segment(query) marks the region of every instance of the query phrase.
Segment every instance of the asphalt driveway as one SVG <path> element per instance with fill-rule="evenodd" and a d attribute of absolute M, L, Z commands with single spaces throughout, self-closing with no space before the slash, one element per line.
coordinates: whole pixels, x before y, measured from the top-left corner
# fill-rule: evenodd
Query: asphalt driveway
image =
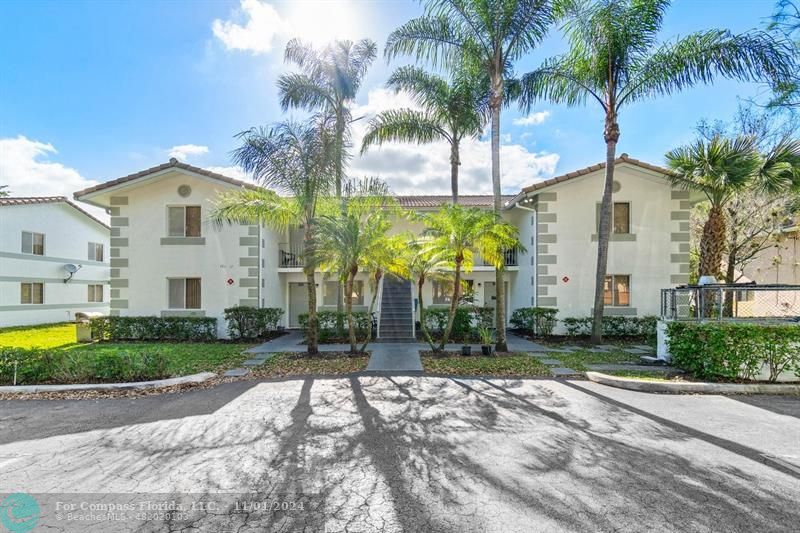
<path fill-rule="evenodd" d="M 788 531 L 800 522 L 800 398 L 647 395 L 580 381 L 450 379 L 417 377 L 357 377 L 233 383 L 183 394 L 110 400 L 0 402 L 0 493 L 31 492 L 42 510 L 39 525 L 67 531 L 443 531 Z M 113 515 L 97 503 L 127 504 L 140 511 L 144 500 L 177 502 L 167 513 L 126 511 Z M 81 502 L 89 502 L 95 510 L 81 511 Z"/>

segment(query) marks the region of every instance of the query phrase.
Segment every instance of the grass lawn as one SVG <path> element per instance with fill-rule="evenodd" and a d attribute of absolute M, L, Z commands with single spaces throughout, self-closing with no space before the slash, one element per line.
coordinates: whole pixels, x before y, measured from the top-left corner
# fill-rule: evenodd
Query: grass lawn
<path fill-rule="evenodd" d="M 50 354 L 60 361 L 67 359 L 71 368 L 86 366 L 92 361 L 101 360 L 139 358 L 143 356 L 162 356 L 164 363 L 164 372 L 171 377 L 207 371 L 214 372 L 238 366 L 249 357 L 243 352 L 253 344 L 217 343 L 118 342 L 109 342 L 85 344 L 77 343 L 74 324 L 51 324 L 51 325 L 20 327 L 0 329 L 0 348 L 37 348 Z M 71 382 L 67 374 L 61 377 L 44 375 L 40 370 L 30 377 L 40 384 L 51 380 Z M 8 381 L 7 377 L 0 367 L 0 381 Z M 113 376 L 106 379 L 97 376 L 96 381 L 114 381 Z M 25 359 L 17 361 L 21 371 L 26 363 Z M 83 365 L 74 362 L 86 361 Z"/>
<path fill-rule="evenodd" d="M 671 372 L 660 371 L 656 370 L 652 371 L 636 370 L 621 370 L 617 371 L 604 371 L 601 373 L 618 377 L 641 379 L 649 381 L 685 381 L 687 380 L 685 376 Z"/>
<path fill-rule="evenodd" d="M 29 348 L 58 348 L 77 344 L 76 335 L 76 327 L 74 323 L 61 323 L 33 326 L 23 326 L 0 329 L 0 347 Z"/>
<path fill-rule="evenodd" d="M 578 352 L 568 353 L 551 353 L 547 356 L 562 361 L 564 367 L 570 368 L 577 371 L 588 371 L 586 365 L 593 364 L 626 363 L 640 361 L 639 355 L 625 352 L 621 350 L 612 350 L 602 353 L 596 353 L 583 350 Z"/>
<path fill-rule="evenodd" d="M 318 357 L 309 357 L 302 353 L 280 353 L 269 359 L 262 365 L 251 369 L 252 374 L 257 377 L 277 377 L 312 374 L 327 375 L 345 374 L 362 371 L 366 369 L 369 357 L 365 356 L 351 357 Z"/>
<path fill-rule="evenodd" d="M 516 354 L 508 356 L 491 357 L 479 356 L 450 356 L 444 357 L 426 356 L 422 358 L 423 368 L 428 373 L 470 376 L 551 376 L 549 368 L 534 357 L 524 354 Z"/>

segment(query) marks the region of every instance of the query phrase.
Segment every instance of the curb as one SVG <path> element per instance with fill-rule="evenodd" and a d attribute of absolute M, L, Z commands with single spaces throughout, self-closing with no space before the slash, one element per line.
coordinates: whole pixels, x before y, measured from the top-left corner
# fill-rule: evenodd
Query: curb
<path fill-rule="evenodd" d="M 0 394 L 5 393 L 20 393 L 25 394 L 29 393 L 107 390 L 149 389 L 156 388 L 195 383 L 201 383 L 218 376 L 210 371 L 197 374 L 159 380 L 137 382 L 123 383 L 79 384 L 49 385 L 34 385 L 0 386 Z"/>
<path fill-rule="evenodd" d="M 613 376 L 591 371 L 587 371 L 586 376 L 590 381 L 609 386 L 630 390 L 653 393 L 686 393 L 709 394 L 781 394 L 800 395 L 800 384 L 746 384 L 724 383 L 686 382 L 658 382 Z"/>

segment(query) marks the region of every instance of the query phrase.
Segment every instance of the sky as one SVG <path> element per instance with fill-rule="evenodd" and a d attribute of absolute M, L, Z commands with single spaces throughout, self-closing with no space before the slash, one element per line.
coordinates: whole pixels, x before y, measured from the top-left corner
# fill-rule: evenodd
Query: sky
<path fill-rule="evenodd" d="M 387 63 L 382 54 L 387 35 L 398 25 L 423 13 L 419 3 L 408 0 L 294 0 L 289 3 L 269 0 L 161 1 L 0 1 L 0 185 L 7 184 L 14 195 L 63 195 L 166 162 L 171 157 L 241 179 L 249 178 L 231 164 L 229 154 L 237 145 L 235 134 L 251 127 L 304 116 L 300 111 L 281 112 L 275 80 L 293 67 L 284 63 L 283 50 L 288 39 L 297 36 L 320 47 L 333 38 L 374 39 L 380 51 L 355 102 L 353 113 L 366 118 L 354 124 L 354 143 L 358 145 L 369 117 L 382 110 L 412 105 L 407 95 L 390 93 L 383 84 L 395 67 L 412 62 L 406 58 Z M 541 102 L 527 115 L 513 106 L 502 114 L 501 161 L 503 190 L 515 193 L 523 186 L 604 160 L 603 113 L 597 104 L 573 109 Z M 642 102 L 626 109 L 620 118 L 621 137 L 617 151 L 654 164 L 662 164 L 664 152 L 693 140 L 698 120 L 731 120 L 741 99 L 764 97 L 763 87 L 722 80 L 709 87 L 696 87 L 671 97 Z M 440 142 L 425 146 L 392 144 L 352 159 L 350 175 L 383 177 L 397 194 L 449 193 L 449 148 Z M 736 32 L 763 27 L 774 8 L 772 0 L 676 0 L 668 13 L 661 36 L 664 41 L 701 29 L 726 28 Z M 491 194 L 489 138 L 468 139 L 462 148 L 460 194 Z M 517 63 L 516 72 L 520 75 L 567 48 L 557 27 L 539 47 Z"/>

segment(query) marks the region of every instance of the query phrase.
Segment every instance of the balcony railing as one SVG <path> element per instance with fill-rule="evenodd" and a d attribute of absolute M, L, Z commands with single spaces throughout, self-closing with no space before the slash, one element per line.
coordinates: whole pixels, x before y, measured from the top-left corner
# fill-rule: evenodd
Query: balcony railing
<path fill-rule="evenodd" d="M 511 266 L 518 266 L 517 249 L 509 249 L 504 252 L 504 263 L 506 267 Z M 473 256 L 474 262 L 474 266 L 494 266 L 488 262 L 476 251 Z"/>
<path fill-rule="evenodd" d="M 301 268 L 304 266 L 303 255 L 304 246 L 300 243 L 280 243 L 278 251 L 279 256 L 278 261 L 279 268 Z"/>

